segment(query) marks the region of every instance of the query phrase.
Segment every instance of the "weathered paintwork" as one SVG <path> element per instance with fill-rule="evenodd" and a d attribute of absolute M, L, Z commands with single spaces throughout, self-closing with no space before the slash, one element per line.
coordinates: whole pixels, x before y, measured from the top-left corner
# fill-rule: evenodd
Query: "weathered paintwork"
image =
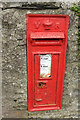
<path fill-rule="evenodd" d="M 50 110 L 61 109 L 62 103 L 62 96 L 63 86 L 65 67 L 66 52 L 67 42 L 68 26 L 69 20 L 69 16 L 67 15 L 51 15 L 33 14 L 28 14 L 27 17 L 27 61 L 28 79 L 28 110 L 31 111 L 35 111 Z M 51 76 L 49 77 L 40 77 L 40 55 L 44 55 L 46 54 L 51 55 Z"/>

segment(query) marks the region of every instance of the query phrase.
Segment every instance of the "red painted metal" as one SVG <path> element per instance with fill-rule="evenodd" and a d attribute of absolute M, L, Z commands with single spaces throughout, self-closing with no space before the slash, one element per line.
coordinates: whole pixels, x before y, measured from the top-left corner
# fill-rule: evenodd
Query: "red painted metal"
<path fill-rule="evenodd" d="M 65 37 L 63 32 L 32 32 L 31 34 L 31 38 L 34 39 L 39 39 L 42 38 L 40 39 L 51 38 L 64 38 Z"/>
<path fill-rule="evenodd" d="M 63 86 L 65 67 L 66 52 L 67 42 L 68 28 L 69 20 L 69 16 L 67 15 L 51 15 L 33 14 L 28 14 L 27 17 L 27 68 L 28 74 L 27 72 L 28 80 L 28 110 L 31 111 L 35 111 L 50 110 L 61 109 L 62 103 L 62 96 Z M 51 76 L 49 77 L 44 78 L 40 78 L 40 55 L 44 55 L 45 54 L 51 54 Z"/>

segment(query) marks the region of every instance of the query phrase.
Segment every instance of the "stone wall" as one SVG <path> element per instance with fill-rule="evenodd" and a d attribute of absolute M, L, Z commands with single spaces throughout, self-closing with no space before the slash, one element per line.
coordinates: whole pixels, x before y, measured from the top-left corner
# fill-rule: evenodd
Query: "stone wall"
<path fill-rule="evenodd" d="M 70 3 L 59 2 L 45 3 L 34 3 L 30 4 L 26 3 L 9 3 L 11 2 L 5 3 L 3 2 L 1 7 L 2 11 L 2 98 L 3 103 L 2 106 L 3 110 L 2 112 L 3 117 L 8 118 L 19 118 L 17 117 L 26 118 L 77 118 L 78 116 L 78 56 L 77 58 L 78 51 L 77 49 L 78 45 L 77 40 L 77 36 L 76 34 L 78 30 L 75 26 L 78 26 L 78 18 L 75 13 L 70 10 L 70 8 L 74 4 Z M 36 112 L 28 112 L 27 95 L 27 67 L 26 63 L 27 59 L 26 54 L 26 14 L 29 14 L 27 13 L 38 14 L 68 14 L 69 16 L 69 26 L 68 39 L 68 43 L 66 61 L 65 76 L 64 83 L 63 96 L 62 109 L 60 110 L 40 111 Z"/>

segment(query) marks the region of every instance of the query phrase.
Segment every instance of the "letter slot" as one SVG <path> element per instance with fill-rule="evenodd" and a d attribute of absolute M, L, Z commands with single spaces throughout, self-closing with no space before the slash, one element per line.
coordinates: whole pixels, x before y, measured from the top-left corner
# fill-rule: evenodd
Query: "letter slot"
<path fill-rule="evenodd" d="M 62 32 L 35 32 L 31 33 L 31 37 L 30 35 L 32 45 L 61 45 L 62 41 L 63 43 L 64 37 L 64 33 Z"/>

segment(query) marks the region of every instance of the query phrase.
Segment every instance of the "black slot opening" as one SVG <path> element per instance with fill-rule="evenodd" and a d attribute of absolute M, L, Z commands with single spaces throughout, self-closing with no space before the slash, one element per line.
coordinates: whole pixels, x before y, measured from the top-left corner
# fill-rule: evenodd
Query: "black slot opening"
<path fill-rule="evenodd" d="M 61 40 L 63 39 L 55 38 L 39 38 L 37 39 L 32 39 L 38 41 L 39 41 L 43 40 L 42 41 L 48 40 L 47 41 L 51 40 L 54 41 L 52 40 L 57 41 Z"/>

